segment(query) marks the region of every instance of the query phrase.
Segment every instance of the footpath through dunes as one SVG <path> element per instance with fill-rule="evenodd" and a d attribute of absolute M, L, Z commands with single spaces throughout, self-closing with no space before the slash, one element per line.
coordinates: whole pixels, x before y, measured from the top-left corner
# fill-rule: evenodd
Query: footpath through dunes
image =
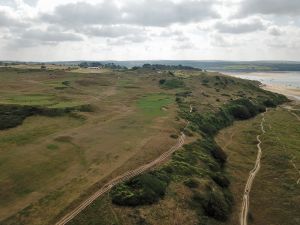
<path fill-rule="evenodd" d="M 300 207 L 300 191 L 299 187 L 300 183 L 300 137 L 299 122 L 295 116 L 290 113 L 287 109 L 281 106 L 274 109 L 269 108 L 268 112 L 264 114 L 263 118 L 260 116 L 248 121 L 242 121 L 236 122 L 233 126 L 221 131 L 216 140 L 219 145 L 225 147 L 233 132 L 235 134 L 233 140 L 225 150 L 230 156 L 226 170 L 231 179 L 231 188 L 236 203 L 233 207 L 233 212 L 227 224 L 230 225 L 249 225 L 272 224 L 289 225 L 300 224 L 300 217 L 299 213 Z"/>
<path fill-rule="evenodd" d="M 263 113 L 263 117 L 261 122 L 260 124 L 261 132 L 263 132 L 259 135 L 257 135 L 257 142 L 258 140 L 257 148 L 258 150 L 257 157 L 256 159 L 254 168 L 250 171 L 249 177 L 246 184 L 244 191 L 242 206 L 240 218 L 240 225 L 247 225 L 248 223 L 248 219 L 250 194 L 251 188 L 257 173 L 259 172 L 261 165 L 261 161 L 262 151 L 261 146 L 262 142 L 261 139 L 261 135 L 265 134 L 266 133 L 264 129 L 265 115 L 265 113 Z"/>
<path fill-rule="evenodd" d="M 139 175 L 158 165 L 163 162 L 168 158 L 176 151 L 181 148 L 184 144 L 186 136 L 185 136 L 184 132 L 188 126 L 189 122 L 187 124 L 181 133 L 180 137 L 178 139 L 177 143 L 173 146 L 167 151 L 151 162 L 142 166 L 138 168 L 127 172 L 115 178 L 106 184 L 100 189 L 92 195 L 70 212 L 67 214 L 57 222 L 56 221 L 55 225 L 64 225 L 71 221 L 74 218 L 97 199 L 109 191 L 115 186 L 121 183 Z M 193 110 L 192 106 L 191 105 L 190 108 L 190 114 Z"/>

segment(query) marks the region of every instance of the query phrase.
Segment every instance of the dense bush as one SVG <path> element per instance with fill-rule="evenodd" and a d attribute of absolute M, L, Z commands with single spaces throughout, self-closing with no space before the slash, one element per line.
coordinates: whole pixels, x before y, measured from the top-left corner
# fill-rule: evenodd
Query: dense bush
<path fill-rule="evenodd" d="M 176 79 L 170 79 L 168 80 L 164 80 L 166 81 L 162 83 L 164 84 L 159 84 L 163 87 L 168 89 L 172 89 L 184 87 L 184 82 L 182 80 Z"/>
<path fill-rule="evenodd" d="M 203 194 L 195 193 L 193 197 L 193 201 L 197 202 L 195 203 L 201 204 L 206 215 L 220 221 L 226 221 L 231 212 L 232 206 L 233 203 L 231 201 L 224 193 L 216 190 L 210 190 L 210 191 L 205 194 L 206 195 Z"/>
<path fill-rule="evenodd" d="M 271 105 L 264 103 L 264 105 L 259 103 L 255 104 L 251 100 L 244 98 L 240 99 L 231 101 L 225 105 L 216 113 L 211 113 L 201 114 L 195 112 L 191 114 L 186 111 L 182 111 L 180 115 L 184 118 L 191 122 L 192 124 L 196 126 L 199 131 L 206 135 L 211 136 L 215 135 L 219 130 L 232 124 L 235 119 L 248 119 L 255 116 L 260 112 L 265 112 L 265 105 Z M 183 101 L 178 101 L 179 104 Z"/>
<path fill-rule="evenodd" d="M 167 81 L 164 79 L 160 79 L 159 82 L 160 85 L 162 85 Z"/>
<path fill-rule="evenodd" d="M 275 107 L 276 105 L 276 103 L 271 99 L 267 99 L 263 101 L 263 104 L 267 107 Z"/>
<path fill-rule="evenodd" d="M 230 113 L 235 117 L 233 118 L 240 119 L 247 119 L 251 118 L 251 114 L 250 113 L 246 107 L 242 105 L 233 105 L 229 107 L 229 109 Z"/>
<path fill-rule="evenodd" d="M 227 155 L 226 154 L 216 143 L 212 138 L 207 138 L 201 142 L 202 147 L 208 151 L 210 152 L 210 153 L 220 164 L 222 166 L 224 165 L 227 159 Z"/>
<path fill-rule="evenodd" d="M 259 109 L 258 106 L 253 103 L 248 99 L 244 98 L 243 98 L 236 100 L 232 101 L 227 105 L 227 109 L 234 118 L 239 119 L 248 119 L 255 116 L 259 113 Z"/>
<path fill-rule="evenodd" d="M 182 92 L 176 93 L 176 96 L 181 97 L 188 97 L 192 95 L 192 92 L 190 91 L 186 91 Z"/>
<path fill-rule="evenodd" d="M 0 105 L 0 130 L 11 128 L 15 127 L 21 124 L 24 120 L 27 117 L 38 113 L 39 111 L 37 108 L 28 106 L 8 105 Z"/>
<path fill-rule="evenodd" d="M 167 186 L 170 181 L 168 177 L 162 170 L 158 172 L 146 173 L 134 178 L 129 181 L 117 186 L 111 191 L 112 201 L 113 203 L 118 205 L 135 206 L 140 205 L 151 204 L 157 202 L 165 193 Z"/>
<path fill-rule="evenodd" d="M 192 188 L 197 188 L 199 185 L 199 183 L 196 179 L 190 178 L 186 180 L 185 179 L 184 183 L 187 187 Z"/>
<path fill-rule="evenodd" d="M 211 177 L 215 182 L 215 183 L 219 185 L 220 187 L 225 188 L 229 187 L 230 183 L 230 182 L 226 176 L 219 172 L 215 173 L 213 173 L 212 172 Z"/>
<path fill-rule="evenodd" d="M 171 65 L 155 64 L 145 64 L 141 67 L 145 69 L 158 70 L 191 70 L 202 71 L 202 69 L 196 68 L 190 66 L 176 65 Z"/>

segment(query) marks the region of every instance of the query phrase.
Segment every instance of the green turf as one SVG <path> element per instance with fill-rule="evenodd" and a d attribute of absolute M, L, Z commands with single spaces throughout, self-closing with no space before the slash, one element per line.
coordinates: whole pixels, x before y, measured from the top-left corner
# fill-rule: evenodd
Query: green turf
<path fill-rule="evenodd" d="M 174 97 L 166 94 L 157 93 L 159 94 L 151 94 L 143 96 L 142 98 L 138 100 L 137 105 L 140 110 L 146 115 L 152 117 L 163 115 L 164 113 L 163 107 L 165 107 L 174 102 Z"/>

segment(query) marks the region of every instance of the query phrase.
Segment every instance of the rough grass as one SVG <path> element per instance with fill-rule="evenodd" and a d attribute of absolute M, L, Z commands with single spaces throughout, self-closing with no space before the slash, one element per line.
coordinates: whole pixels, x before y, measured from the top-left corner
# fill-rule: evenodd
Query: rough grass
<path fill-rule="evenodd" d="M 191 90 L 187 91 L 175 92 L 171 89 L 176 97 L 176 101 L 180 108 L 180 116 L 191 122 L 189 128 L 197 137 L 201 136 L 202 139 L 185 146 L 182 150 L 176 152 L 168 163 L 154 171 L 159 172 L 167 173 L 171 181 L 168 187 L 164 190 L 162 195 L 152 195 L 151 201 L 147 201 L 149 193 L 153 193 L 151 188 L 152 184 L 138 177 L 137 180 L 133 179 L 118 186 L 112 192 L 112 201 L 116 204 L 110 206 L 117 210 L 116 217 L 121 218 L 129 224 L 159 224 L 163 221 L 169 224 L 180 218 L 173 218 L 174 210 L 181 212 L 180 216 L 184 217 L 185 213 L 195 218 L 193 213 L 197 214 L 199 224 L 219 224 L 227 220 L 231 213 L 233 202 L 233 198 L 229 189 L 230 185 L 230 181 L 225 170 L 227 157 L 223 150 L 214 142 L 212 137 L 221 129 L 232 124 L 235 119 L 246 119 L 255 116 L 265 108 L 261 106 L 264 100 L 276 98 L 277 96 L 264 91 L 258 88 L 257 84 L 236 79 L 219 76 L 211 76 L 206 73 L 201 73 L 198 77 L 187 76 L 184 82 Z M 92 206 L 83 212 L 75 221 L 88 221 L 87 215 L 96 210 L 95 208 L 100 206 Z M 165 218 L 160 217 L 159 206 L 168 208 L 171 203 L 175 204 L 173 210 L 169 209 L 164 210 Z M 170 77 L 158 80 L 161 88 L 165 89 L 164 84 Z M 243 111 L 232 109 L 236 106 L 240 106 L 245 107 Z M 195 224 L 195 219 L 190 221 L 185 220 L 184 223 L 189 224 Z M 127 206 L 137 206 L 134 208 L 129 208 L 119 207 L 116 205 Z M 152 172 L 144 174 L 145 177 L 152 176 Z M 190 105 L 193 105 L 193 112 L 189 113 L 190 109 Z M 145 216 L 140 217 L 136 211 Z M 159 199 L 159 204 L 152 204 L 157 202 Z M 145 206 L 145 204 L 151 204 L 151 206 Z M 227 91 L 222 93 L 221 89 Z"/>
<path fill-rule="evenodd" d="M 32 95 L 20 95 L 8 97 L 8 98 L 4 103 L 14 104 L 29 105 L 37 106 L 46 105 L 50 105 L 54 103 L 55 101 L 55 100 L 54 96 L 48 95 L 34 94 L 30 94 Z"/>
<path fill-rule="evenodd" d="M 175 80 L 174 74 L 145 70 L 130 70 L 121 72 L 111 71 L 101 71 L 101 76 L 97 74 L 66 73 L 62 71 L 50 71 L 13 70 L 2 73 L 0 87 L 3 94 L 12 96 L 29 95 L 39 93 L 54 96 L 63 107 L 70 102 L 92 104 L 95 110 L 80 113 L 86 120 L 73 119 L 81 124 L 72 127 L 65 117 L 57 126 L 51 125 L 52 133 L 44 133 L 39 127 L 37 134 L 25 129 L 26 121 L 34 121 L 45 129 L 51 119 L 60 119 L 56 117 L 37 121 L 35 117 L 28 117 L 23 125 L 4 132 L 16 138 L 23 133 L 29 133 L 27 137 L 5 142 L 1 147 L 2 157 L 0 161 L 1 171 L 11 170 L 13 174 L 9 181 L 1 184 L 5 189 L 3 193 L 4 198 L 0 213 L 1 218 L 24 209 L 3 222 L 5 225 L 18 224 L 45 224 L 64 214 L 68 205 L 78 198 L 81 192 L 87 196 L 109 179 L 152 160 L 174 144 L 175 140 L 170 138 L 170 134 L 179 133 L 185 123 L 179 117 L 175 118 L 177 108 L 172 104 L 177 96 L 180 109 L 184 115 L 190 111 L 190 105 L 193 105 L 193 115 L 190 122 L 189 131 L 194 137 L 188 137 L 188 141 L 200 140 L 186 146 L 180 151 L 176 152 L 169 163 L 160 168 L 171 180 L 169 186 L 159 185 L 162 178 L 156 174 L 146 175 L 146 179 L 138 179 L 136 187 L 125 184 L 127 190 L 143 199 L 151 199 L 151 203 L 159 201 L 159 203 L 135 208 L 119 207 L 108 202 L 99 200 L 74 220 L 74 224 L 148 224 L 174 224 L 174 220 L 181 224 L 197 224 L 197 220 L 211 224 L 217 224 L 216 220 L 208 216 L 204 203 L 194 208 L 193 195 L 198 192 L 210 202 L 220 203 L 221 211 L 228 215 L 228 184 L 223 168 L 224 155 L 210 139 L 209 146 L 203 144 L 203 139 L 214 135 L 217 131 L 231 123 L 233 118 L 222 107 L 238 98 L 250 98 L 256 104 L 274 96 L 261 90 L 254 83 L 226 77 L 213 73 L 192 73 L 181 79 L 184 83 L 184 88 L 171 84 L 172 88 L 166 88 L 159 84 L 160 80 Z M 198 188 L 189 188 L 183 183 L 190 178 L 199 181 Z M 63 81 L 70 81 L 67 88 L 57 89 L 48 82 L 61 86 Z M 14 177 L 20 186 L 19 195 L 15 195 Z M 41 173 L 37 172 L 44 163 L 49 171 L 41 169 Z M 212 190 L 216 191 L 217 198 L 210 198 Z M 28 185 L 34 175 L 37 181 Z M 140 194 L 138 190 L 144 190 L 145 194 Z M 88 80 L 89 82 L 76 82 L 80 80 Z M 156 186 L 164 187 L 155 191 Z M 215 211 L 220 210 L 212 204 Z M 96 85 L 90 85 L 92 81 Z M 52 145 L 58 145 L 57 149 Z M 82 195 L 81 200 L 86 198 Z"/>
<path fill-rule="evenodd" d="M 299 175 L 291 162 L 292 158 L 299 169 L 300 163 L 298 159 L 300 156 L 299 145 L 299 136 L 300 132 L 299 127 L 299 123 L 294 116 L 281 109 L 276 110 L 270 110 L 266 115 L 266 119 L 265 126 L 266 134 L 262 136 L 262 146 L 263 154 L 261 162 L 261 168 L 256 178 L 251 191 L 250 212 L 249 218 L 256 224 L 276 223 L 286 225 L 295 224 L 299 223 L 300 219 L 297 212 L 299 211 L 299 190 L 296 183 Z M 229 154 L 228 167 L 227 171 L 232 179 L 231 185 L 235 198 L 236 206 L 234 209 L 235 212 L 227 224 L 234 224 L 239 222 L 239 210 L 242 202 L 241 200 L 245 183 L 250 171 L 253 167 L 257 152 L 255 136 L 260 133 L 259 125 L 261 118 L 260 116 L 249 122 L 241 122 L 237 123 L 232 127 L 224 130 L 218 135 L 217 140 L 221 145 L 226 145 L 232 134 L 234 135 L 232 140 L 226 149 L 227 154 Z M 274 205 L 274 201 L 279 204 Z"/>
<path fill-rule="evenodd" d="M 22 119 L 18 126 L 0 132 L 0 187 L 1 191 L 0 210 L 0 224 L 34 224 L 43 225 L 51 221 L 83 193 L 89 193 L 90 188 L 94 190 L 94 183 L 101 183 L 110 176 L 116 176 L 126 171 L 137 167 L 144 163 L 154 159 L 170 145 L 176 141 L 169 136 L 177 131 L 172 127 L 178 123 L 174 120 L 175 114 L 175 109 L 171 95 L 158 87 L 157 82 L 153 78 L 142 75 L 138 76 L 129 72 L 120 73 L 110 71 L 102 72 L 101 77 L 97 74 L 77 74 L 61 71 L 35 71 L 19 69 L 2 69 L 0 75 L 1 101 L 3 96 L 11 96 L 20 101 L 19 108 L 26 101 L 19 96 L 31 96 L 27 107 L 42 108 L 42 115 L 51 115 L 51 117 L 31 115 Z M 50 105 L 40 107 L 39 103 L 47 99 L 36 95 L 47 96 L 53 96 L 54 100 Z M 137 88 L 126 88 L 116 85 L 118 81 L 123 81 L 124 86 L 131 86 L 132 82 Z M 138 107 L 138 100 L 145 95 L 147 104 L 141 103 L 142 107 Z M 69 88 L 55 89 L 63 85 Z M 153 93 L 162 93 L 151 98 Z M 168 107 L 167 111 L 163 110 L 164 105 Z"/>

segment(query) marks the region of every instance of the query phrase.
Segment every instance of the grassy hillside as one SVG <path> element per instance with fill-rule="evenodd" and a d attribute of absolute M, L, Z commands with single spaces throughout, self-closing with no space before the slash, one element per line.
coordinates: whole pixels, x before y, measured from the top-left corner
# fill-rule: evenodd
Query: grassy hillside
<path fill-rule="evenodd" d="M 228 220 L 233 209 L 234 201 L 230 186 L 230 181 L 226 169 L 227 155 L 215 142 L 213 137 L 223 128 L 230 125 L 236 120 L 244 120 L 255 116 L 259 113 L 265 111 L 266 106 L 275 106 L 287 100 L 282 96 L 265 91 L 259 88 L 257 83 L 223 76 L 217 73 L 210 73 L 195 71 L 175 71 L 175 73 L 167 73 L 144 69 L 137 69 L 134 73 L 152 75 L 152 80 L 156 80 L 158 88 L 162 91 L 166 91 L 175 97 L 178 112 L 176 120 L 184 124 L 189 121 L 188 129 L 184 131 L 188 137 L 186 145 L 172 156 L 169 162 L 154 170 L 115 187 L 112 191 L 103 198 L 97 200 L 73 220 L 69 224 L 77 225 L 82 224 L 174 224 L 174 220 L 181 224 L 219 224 Z M 167 87 L 163 84 L 170 82 L 174 84 L 174 80 L 182 85 L 172 85 Z M 180 125 L 177 129 L 182 129 L 185 125 Z M 192 104 L 193 110 L 189 112 Z"/>

